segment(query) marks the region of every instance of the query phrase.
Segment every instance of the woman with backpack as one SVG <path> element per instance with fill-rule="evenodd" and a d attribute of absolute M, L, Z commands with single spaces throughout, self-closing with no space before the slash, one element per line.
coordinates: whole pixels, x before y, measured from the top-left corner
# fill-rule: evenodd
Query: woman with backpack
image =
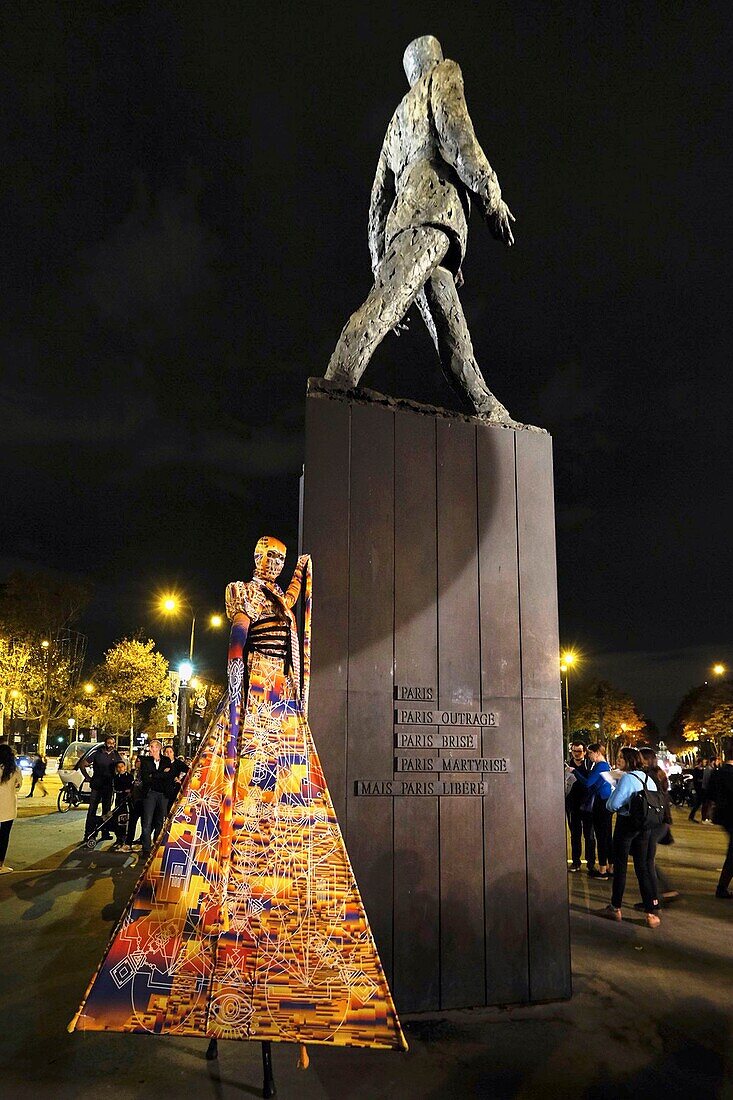
<path fill-rule="evenodd" d="M 671 801 L 669 795 L 669 778 L 659 764 L 657 755 L 651 747 L 641 747 L 639 751 L 643 764 L 644 769 L 654 781 L 662 797 L 664 808 L 664 815 L 663 822 L 653 832 L 652 842 L 654 853 L 656 878 L 663 902 L 668 903 L 679 898 L 679 891 L 674 890 L 666 874 L 656 862 L 656 853 L 657 845 L 665 846 L 674 843 L 671 828 L 672 822 Z M 643 908 L 642 904 L 634 908 Z"/>
<path fill-rule="evenodd" d="M 658 893 L 654 861 L 655 850 L 654 833 L 663 822 L 664 814 L 663 800 L 655 782 L 643 769 L 643 761 L 637 749 L 623 746 L 618 754 L 617 765 L 622 774 L 606 803 L 607 809 L 618 813 L 613 841 L 614 863 L 614 876 L 611 902 L 602 912 L 603 917 L 620 922 L 622 918 L 621 908 L 626 882 L 628 858 L 631 853 L 645 910 L 647 927 L 655 928 L 660 925 Z"/>

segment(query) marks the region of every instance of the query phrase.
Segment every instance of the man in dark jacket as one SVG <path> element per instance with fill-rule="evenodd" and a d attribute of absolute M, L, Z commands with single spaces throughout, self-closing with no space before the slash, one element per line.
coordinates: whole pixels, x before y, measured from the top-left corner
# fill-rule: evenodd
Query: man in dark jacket
<path fill-rule="evenodd" d="M 729 889 L 733 876 L 733 738 L 729 738 L 725 750 L 725 763 L 713 773 L 710 784 L 709 797 L 714 804 L 713 822 L 722 826 L 728 832 L 729 841 L 726 856 L 716 890 L 716 897 L 728 900 L 733 899 L 733 893 Z"/>
<path fill-rule="evenodd" d="M 593 819 L 593 806 L 594 796 L 583 783 L 575 782 L 570 789 L 566 797 L 566 807 L 571 837 L 571 872 L 581 871 L 581 845 L 584 840 L 587 872 L 593 876 L 598 874 L 595 867 L 596 847 Z M 572 766 L 588 777 L 592 768 L 592 762 L 587 757 L 585 745 L 579 741 L 573 741 L 570 747 Z"/>
<path fill-rule="evenodd" d="M 166 793 L 172 767 L 170 759 L 162 755 L 162 743 L 157 739 L 153 739 L 149 744 L 150 755 L 142 757 L 140 775 L 143 789 L 142 836 L 142 853 L 144 857 L 150 854 L 151 846 L 151 833 L 156 836 L 161 828 L 167 812 L 168 802 Z"/>
<path fill-rule="evenodd" d="M 171 769 L 168 775 L 165 792 L 167 799 L 167 804 L 166 813 L 170 811 L 171 806 L 179 794 L 183 780 L 188 770 L 188 766 L 183 758 L 176 758 L 174 750 L 172 746 L 167 746 L 163 751 L 163 755 L 171 762 Z"/>
<path fill-rule="evenodd" d="M 103 746 L 98 747 L 80 760 L 78 767 L 86 780 L 90 781 L 91 795 L 85 826 L 85 839 L 95 830 L 97 809 L 101 801 L 103 818 L 111 812 L 114 787 L 114 778 L 118 762 L 122 762 L 122 757 L 116 749 L 116 743 L 114 737 L 107 737 Z M 112 839 L 112 834 L 108 830 L 102 835 L 103 840 Z M 92 774 L 88 773 L 89 764 L 92 768 Z"/>

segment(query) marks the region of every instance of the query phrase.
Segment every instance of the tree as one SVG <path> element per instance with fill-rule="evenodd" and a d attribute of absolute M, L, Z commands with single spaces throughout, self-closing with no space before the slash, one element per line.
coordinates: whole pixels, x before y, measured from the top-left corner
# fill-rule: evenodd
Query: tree
<path fill-rule="evenodd" d="M 107 651 L 97 676 L 102 690 L 97 705 L 105 710 L 107 728 L 114 729 L 119 733 L 126 724 L 130 730 L 130 752 L 133 747 L 132 743 L 135 709 L 149 701 L 156 701 L 168 692 L 168 662 L 155 648 L 155 642 L 151 639 L 145 640 L 125 638 Z"/>
<path fill-rule="evenodd" d="M 594 679 L 578 686 L 575 692 L 574 704 L 571 708 L 570 725 L 572 733 L 577 736 L 583 733 L 589 741 L 597 740 L 605 745 L 608 758 L 612 761 L 619 747 L 625 743 L 629 744 L 642 743 L 649 734 L 649 725 L 630 696 L 606 681 Z"/>
<path fill-rule="evenodd" d="M 14 652 L 18 659 L 23 655 L 21 682 L 13 689 L 0 684 L 0 691 L 18 690 L 22 693 L 26 717 L 39 722 L 38 752 L 45 753 L 49 723 L 62 717 L 69 709 L 75 696 L 86 651 L 86 637 L 71 628 L 89 601 L 91 592 L 88 584 L 55 573 L 39 571 L 32 574 L 17 572 L 11 575 L 0 590 L 0 633 L 4 641 L 4 650 Z"/>
<path fill-rule="evenodd" d="M 680 747 L 684 743 L 698 745 L 702 751 L 717 755 L 721 754 L 723 740 L 733 732 L 733 680 L 723 680 L 700 685 L 693 688 L 683 697 L 669 725 L 668 738 L 671 747 Z"/>
<path fill-rule="evenodd" d="M 15 710 L 15 700 L 22 696 L 25 670 L 30 658 L 30 647 L 24 639 L 0 635 L 0 737 L 4 736 L 4 721 L 7 707 L 10 702 L 11 710 Z"/>

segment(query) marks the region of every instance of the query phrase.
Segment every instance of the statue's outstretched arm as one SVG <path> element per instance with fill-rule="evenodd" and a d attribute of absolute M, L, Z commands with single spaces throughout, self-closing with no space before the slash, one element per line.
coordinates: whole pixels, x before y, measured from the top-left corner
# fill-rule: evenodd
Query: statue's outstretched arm
<path fill-rule="evenodd" d="M 301 592 L 302 583 L 306 566 L 310 559 L 309 555 L 301 555 L 298 559 L 294 573 L 285 595 L 285 602 L 287 607 L 291 608 L 296 604 Z"/>
<path fill-rule="evenodd" d="M 454 167 L 460 179 L 477 199 L 494 235 L 509 245 L 514 242 L 509 222 L 515 219 L 502 199 L 498 179 L 479 143 L 466 105 L 462 74 L 457 62 L 446 60 L 438 65 L 432 78 L 431 95 L 434 120 L 444 159 Z"/>
<path fill-rule="evenodd" d="M 395 197 L 395 182 L 394 175 L 388 165 L 385 147 L 382 148 L 372 188 L 368 224 L 368 231 L 372 270 L 376 270 L 384 255 L 386 244 L 385 238 L 387 218 Z"/>

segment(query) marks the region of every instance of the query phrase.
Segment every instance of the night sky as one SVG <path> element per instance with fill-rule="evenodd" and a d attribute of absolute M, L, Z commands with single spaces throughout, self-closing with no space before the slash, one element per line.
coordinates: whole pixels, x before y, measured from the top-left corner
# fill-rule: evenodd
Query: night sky
<path fill-rule="evenodd" d="M 463 69 L 472 121 L 516 219 L 516 248 L 505 252 L 474 214 L 461 296 L 487 382 L 516 418 L 548 427 L 555 446 L 561 637 L 586 653 L 586 670 L 632 692 L 653 719 L 664 725 L 684 690 L 703 679 L 713 658 L 733 664 L 730 622 L 730 299 L 731 189 L 730 4 L 607 3 L 223 5 L 202 3 L 8 3 L 3 4 L 2 160 L 3 164 L 1 378 L 3 495 L 0 571 L 49 567 L 93 579 L 97 592 L 84 623 L 94 658 L 119 637 L 143 627 L 175 658 L 185 649 L 186 626 L 164 631 L 152 613 L 152 593 L 173 584 L 187 593 L 201 613 L 221 606 L 225 582 L 250 574 L 251 547 L 262 532 L 277 534 L 295 548 L 306 378 L 323 373 L 341 327 L 372 285 L 365 229 L 370 188 L 384 129 L 406 86 L 400 56 L 412 37 L 432 32 Z M 453 406 L 423 324 L 415 313 L 408 335 L 385 340 L 363 382 L 372 388 Z M 201 634 L 200 660 L 223 674 L 224 638 Z"/>

